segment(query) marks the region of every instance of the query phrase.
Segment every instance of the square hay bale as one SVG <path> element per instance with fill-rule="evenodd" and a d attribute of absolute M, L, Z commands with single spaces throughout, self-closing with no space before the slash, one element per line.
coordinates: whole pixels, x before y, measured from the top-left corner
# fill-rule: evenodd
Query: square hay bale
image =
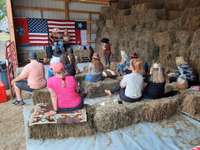
<path fill-rule="evenodd" d="M 196 91 L 192 91 L 186 90 L 188 91 L 183 92 L 180 98 L 180 111 L 195 119 L 200 121 L 200 92 Z"/>
<path fill-rule="evenodd" d="M 151 122 L 158 121 L 169 118 L 170 117 L 175 114 L 176 114 L 178 106 L 178 98 L 179 97 L 175 96 L 173 97 L 160 99 L 158 100 L 154 100 L 144 101 L 133 103 L 127 103 L 123 104 L 123 105 L 112 102 L 106 102 L 104 106 L 100 105 L 97 105 L 96 110 L 94 116 L 94 123 L 97 131 L 100 132 L 106 132 L 125 127 L 131 125 L 131 124 L 143 121 L 147 121 Z"/>
<path fill-rule="evenodd" d="M 110 79 L 108 78 L 102 81 L 99 81 L 94 83 L 85 81 L 82 82 L 81 87 L 85 89 L 88 94 L 87 95 L 88 98 L 91 98 L 104 96 L 106 95 L 104 91 L 105 89 L 109 89 L 110 90 L 114 87 L 119 86 L 120 80 L 118 79 Z"/>
<path fill-rule="evenodd" d="M 33 96 L 32 97 L 34 105 L 38 104 L 39 103 L 43 103 L 52 104 L 50 94 L 47 88 L 43 88 L 45 89 L 34 90 L 33 92 Z"/>
<path fill-rule="evenodd" d="M 86 106 L 87 116 L 87 122 L 78 124 L 45 124 L 29 126 L 29 134 L 30 138 L 39 139 L 59 139 L 63 138 L 74 137 L 89 136 L 95 134 L 96 132 L 95 128 L 93 126 L 93 122 L 94 108 L 92 107 Z"/>
<path fill-rule="evenodd" d="M 32 97 L 32 94 L 34 93 L 22 90 L 22 97 L 24 100 L 29 99 L 33 98 Z"/>

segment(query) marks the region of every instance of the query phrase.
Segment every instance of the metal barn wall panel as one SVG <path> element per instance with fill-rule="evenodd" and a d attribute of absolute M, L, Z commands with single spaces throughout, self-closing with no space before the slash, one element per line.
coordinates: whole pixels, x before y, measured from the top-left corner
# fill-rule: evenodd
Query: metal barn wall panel
<path fill-rule="evenodd" d="M 99 15 L 95 14 L 92 14 L 91 17 L 92 20 L 98 20 L 99 19 Z"/>
<path fill-rule="evenodd" d="M 94 42 L 95 42 L 96 38 L 96 34 L 91 34 L 91 41 Z"/>
<path fill-rule="evenodd" d="M 98 29 L 96 24 L 92 24 L 91 27 L 92 32 L 96 32 L 97 30 Z"/>
<path fill-rule="evenodd" d="M 82 10 L 91 11 L 100 12 L 101 10 L 101 5 L 91 4 L 87 4 L 75 2 L 71 2 L 69 5 L 69 11 L 70 9 L 73 10 Z"/>
<path fill-rule="evenodd" d="M 37 18 L 41 18 L 41 14 L 40 11 L 36 10 L 15 10 L 14 17 L 26 17 Z"/>
<path fill-rule="evenodd" d="M 65 8 L 64 1 L 47 0 L 13 0 L 13 4 L 16 5 L 29 6 L 34 7 L 38 7 L 53 8 L 58 8 L 63 9 Z"/>
<path fill-rule="evenodd" d="M 63 12 L 47 11 L 43 11 L 43 18 L 54 19 L 65 19 L 65 13 Z"/>
<path fill-rule="evenodd" d="M 88 20 L 89 18 L 89 14 L 81 13 L 71 13 L 73 12 L 69 13 L 70 19 L 73 20 Z"/>

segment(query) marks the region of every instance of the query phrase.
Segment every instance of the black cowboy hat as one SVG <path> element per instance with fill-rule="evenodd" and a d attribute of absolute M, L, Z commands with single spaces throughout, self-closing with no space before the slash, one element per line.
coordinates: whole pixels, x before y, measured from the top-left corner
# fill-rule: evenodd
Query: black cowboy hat
<path fill-rule="evenodd" d="M 107 43 L 108 44 L 109 43 L 109 39 L 108 38 L 105 38 L 101 39 L 102 44 L 103 43 Z"/>

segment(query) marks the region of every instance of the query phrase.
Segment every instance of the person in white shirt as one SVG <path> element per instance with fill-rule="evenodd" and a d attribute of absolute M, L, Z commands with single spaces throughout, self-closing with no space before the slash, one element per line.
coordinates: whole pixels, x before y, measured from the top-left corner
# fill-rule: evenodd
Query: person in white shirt
<path fill-rule="evenodd" d="M 131 66 L 132 73 L 128 74 L 124 76 L 120 83 L 120 91 L 119 95 L 121 100 L 123 101 L 130 102 L 134 102 L 140 100 L 142 97 L 142 93 L 144 85 L 144 80 L 142 74 L 141 76 L 141 72 L 143 72 L 143 63 L 140 59 L 136 59 L 138 60 L 132 61 Z M 111 91 L 109 90 L 105 90 L 105 94 L 106 92 L 109 96 L 110 95 L 116 90 Z"/>

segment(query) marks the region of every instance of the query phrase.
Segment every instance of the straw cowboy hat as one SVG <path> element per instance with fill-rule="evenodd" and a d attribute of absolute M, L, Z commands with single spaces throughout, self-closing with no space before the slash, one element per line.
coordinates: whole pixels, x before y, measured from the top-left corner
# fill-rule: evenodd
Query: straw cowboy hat
<path fill-rule="evenodd" d="M 178 56 L 180 57 L 176 57 L 176 64 L 177 66 L 185 64 L 187 64 L 187 63 L 182 56 Z"/>
<path fill-rule="evenodd" d="M 94 59 L 100 60 L 100 58 L 99 54 L 95 53 L 94 53 L 92 57 Z"/>

